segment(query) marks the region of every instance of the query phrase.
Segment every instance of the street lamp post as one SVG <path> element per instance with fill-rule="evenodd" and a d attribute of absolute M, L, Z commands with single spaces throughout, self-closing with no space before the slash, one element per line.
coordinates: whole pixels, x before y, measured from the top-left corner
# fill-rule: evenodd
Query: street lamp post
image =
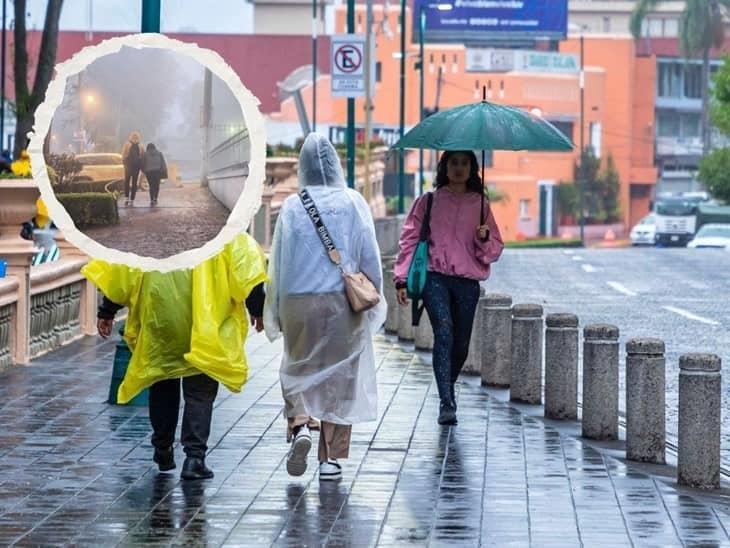
<path fill-rule="evenodd" d="M 579 205 L 580 209 L 579 213 L 580 237 L 582 245 L 585 245 L 584 234 L 584 189 L 585 183 L 584 160 L 584 90 L 585 84 L 584 61 L 584 39 L 583 32 L 581 29 L 580 42 L 580 71 L 579 75 L 580 91 L 580 168 L 579 172 L 580 176 L 579 187 Z"/>
<path fill-rule="evenodd" d="M 399 139 L 404 138 L 405 116 L 405 22 L 406 0 L 401 0 L 400 11 L 400 96 L 399 105 L 400 109 L 399 130 Z M 405 178 L 404 163 L 405 155 L 404 151 L 401 147 L 399 150 L 399 176 L 398 199 L 398 214 L 403 214 L 405 207 L 404 192 L 405 194 Z"/>
<path fill-rule="evenodd" d="M 317 113 L 316 105 L 317 87 L 317 0 L 312 0 L 312 79 L 312 131 L 316 133 Z"/>
<path fill-rule="evenodd" d="M 441 11 L 450 11 L 454 5 L 445 2 L 436 4 L 420 4 L 419 9 L 419 48 L 420 70 L 419 95 L 419 121 L 423 121 L 424 117 L 424 97 L 425 93 L 424 88 L 425 72 L 424 44 L 425 40 L 426 22 L 425 7 L 434 7 Z M 422 147 L 419 151 L 419 195 L 423 193 L 424 181 L 424 155 Z"/>
<path fill-rule="evenodd" d="M 161 0 L 142 0 L 142 9 L 141 32 L 144 33 L 160 33 L 160 24 Z"/>

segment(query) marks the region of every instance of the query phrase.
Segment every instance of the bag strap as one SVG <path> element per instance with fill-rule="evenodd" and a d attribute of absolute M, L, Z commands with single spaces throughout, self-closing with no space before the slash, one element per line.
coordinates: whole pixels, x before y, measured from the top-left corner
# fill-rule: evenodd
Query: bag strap
<path fill-rule="evenodd" d="M 321 216 L 311 196 L 306 189 L 302 189 L 299 193 L 299 197 L 308 215 L 309 216 L 324 247 L 327 255 L 331 262 L 337 266 L 340 271 L 344 273 L 341 263 L 341 257 L 326 227 L 322 221 Z"/>
<path fill-rule="evenodd" d="M 421 224 L 419 239 L 421 241 L 428 241 L 430 234 L 430 220 L 433 198 L 433 193 L 429 192 L 427 195 L 427 201 L 426 212 Z"/>

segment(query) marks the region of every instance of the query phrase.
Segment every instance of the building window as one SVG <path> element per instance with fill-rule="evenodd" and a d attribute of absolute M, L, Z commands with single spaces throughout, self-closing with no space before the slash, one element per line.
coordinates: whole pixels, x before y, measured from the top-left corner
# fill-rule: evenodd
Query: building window
<path fill-rule="evenodd" d="M 663 19 L 649 19 L 648 31 L 650 37 L 661 37 L 663 34 Z"/>
<path fill-rule="evenodd" d="M 382 63 L 378 61 L 375 65 L 375 79 L 376 83 L 378 83 L 382 81 Z"/>
<path fill-rule="evenodd" d="M 666 19 L 664 22 L 664 37 L 670 37 L 674 38 L 678 37 L 679 29 L 678 19 Z"/>
<path fill-rule="evenodd" d="M 529 214 L 529 207 L 530 199 L 521 199 L 519 203 L 519 215 L 521 220 L 526 220 L 530 219 Z"/>
<path fill-rule="evenodd" d="M 611 21 L 610 17 L 604 17 L 603 20 L 603 32 L 606 33 L 610 33 L 611 31 Z"/>
<path fill-rule="evenodd" d="M 600 122 L 591 122 L 589 134 L 590 134 L 590 146 L 592 147 L 594 154 L 596 158 L 601 158 L 601 147 L 602 127 Z"/>
<path fill-rule="evenodd" d="M 675 138 L 679 137 L 679 118 L 674 112 L 659 112 L 657 118 L 657 135 L 660 137 L 670 137 Z"/>
<path fill-rule="evenodd" d="M 573 122 L 557 121 L 551 121 L 551 124 L 563 133 L 569 140 L 573 141 L 573 128 L 574 124 Z"/>
<path fill-rule="evenodd" d="M 659 62 L 657 84 L 658 88 L 657 92 L 659 97 L 670 98 L 680 98 L 682 95 L 682 82 L 683 78 L 682 69 L 682 62 Z"/>
<path fill-rule="evenodd" d="M 691 98 L 701 98 L 702 88 L 701 81 L 702 83 L 702 67 L 698 64 L 689 64 L 684 67 L 684 97 Z"/>

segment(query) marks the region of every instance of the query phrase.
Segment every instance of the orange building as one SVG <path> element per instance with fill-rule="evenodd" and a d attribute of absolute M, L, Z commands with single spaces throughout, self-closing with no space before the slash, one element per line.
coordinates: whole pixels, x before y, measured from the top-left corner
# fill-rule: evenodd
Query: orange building
<path fill-rule="evenodd" d="M 538 110 L 543 117 L 557 125 L 571 137 L 577 148 L 572 153 L 495 152 L 486 174 L 486 184 L 507 195 L 507 199 L 493 207 L 506 239 L 514 239 L 519 232 L 529 237 L 538 235 L 540 187 L 572 180 L 574 165 L 579 155 L 580 85 L 578 72 L 549 71 L 473 72 L 468 70 L 467 49 L 461 44 L 427 44 L 425 48 L 425 107 L 442 109 L 481 100 L 483 86 L 487 88 L 490 102 Z M 656 60 L 652 57 L 638 57 L 632 40 L 625 37 L 590 37 L 584 43 L 585 87 L 584 125 L 585 145 L 592 146 L 602 159 L 612 155 L 621 180 L 620 205 L 625 230 L 648 212 L 656 177 L 654 162 L 654 105 Z M 395 130 L 399 125 L 400 44 L 397 8 L 385 13 L 380 5 L 374 7 L 375 28 L 391 28 L 393 34 L 375 33 L 377 67 L 372 116 L 374 131 L 384 128 Z M 419 99 L 418 44 L 412 41 L 410 24 L 406 24 L 406 130 L 419 122 Z M 346 122 L 346 99 L 331 97 L 329 75 L 318 79 L 317 98 L 317 124 L 344 126 Z M 292 99 L 282 103 L 280 112 L 270 114 L 271 121 L 292 122 L 298 119 Z M 579 53 L 579 39 L 569 38 L 561 43 L 559 53 L 575 54 Z M 356 125 L 362 128 L 365 123 L 364 99 L 356 100 Z M 364 32 L 365 6 L 359 5 L 356 12 L 356 33 Z M 336 28 L 343 33 L 346 26 L 346 10 L 342 7 L 337 11 Z M 418 171 L 418 152 L 408 153 L 407 170 L 414 173 Z M 311 87 L 302 91 L 305 106 L 311 109 Z M 426 180 L 431 179 L 433 165 L 427 165 Z M 412 20 L 408 9 L 405 21 Z"/>

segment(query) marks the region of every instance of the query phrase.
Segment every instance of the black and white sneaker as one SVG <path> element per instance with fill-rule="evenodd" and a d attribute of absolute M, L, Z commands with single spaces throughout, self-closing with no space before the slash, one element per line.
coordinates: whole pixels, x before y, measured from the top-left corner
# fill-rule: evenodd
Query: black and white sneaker
<path fill-rule="evenodd" d="M 339 464 L 336 459 L 329 459 L 327 461 L 320 463 L 319 472 L 319 481 L 330 481 L 337 480 L 341 479 L 342 475 L 342 470 Z"/>
<path fill-rule="evenodd" d="M 304 425 L 297 430 L 291 443 L 291 447 L 287 456 L 287 472 L 293 476 L 300 476 L 304 474 L 307 468 L 307 457 L 312 445 L 311 435 L 308 427 Z"/>

